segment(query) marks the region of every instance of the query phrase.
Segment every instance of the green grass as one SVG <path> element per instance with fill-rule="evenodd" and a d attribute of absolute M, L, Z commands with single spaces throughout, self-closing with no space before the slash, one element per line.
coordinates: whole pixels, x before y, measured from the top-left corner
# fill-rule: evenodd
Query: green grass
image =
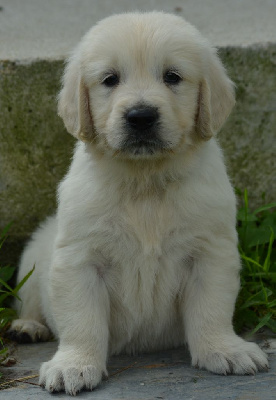
<path fill-rule="evenodd" d="M 6 266 L 0 266 L 0 363 L 4 361 L 8 354 L 8 349 L 5 343 L 4 335 L 12 320 L 17 317 L 16 311 L 10 306 L 11 300 L 14 297 L 20 300 L 17 293 L 33 272 L 34 268 L 21 280 L 15 288 L 12 288 L 8 283 L 14 275 L 16 268 L 8 265 Z M 0 251 L 7 237 L 7 235 L 10 225 L 9 224 L 3 231 L 0 235 Z M 1 379 L 1 373 L 0 376 Z"/>
<path fill-rule="evenodd" d="M 243 198 L 243 206 L 239 209 L 237 218 L 238 222 L 237 228 L 239 237 L 239 249 L 243 266 L 241 273 L 241 289 L 237 301 L 234 322 L 235 327 L 238 333 L 243 329 L 247 328 L 251 329 L 251 335 L 263 327 L 267 327 L 276 333 L 276 248 L 275 244 L 276 222 L 276 202 L 262 206 L 250 212 L 247 190 L 244 191 Z"/>

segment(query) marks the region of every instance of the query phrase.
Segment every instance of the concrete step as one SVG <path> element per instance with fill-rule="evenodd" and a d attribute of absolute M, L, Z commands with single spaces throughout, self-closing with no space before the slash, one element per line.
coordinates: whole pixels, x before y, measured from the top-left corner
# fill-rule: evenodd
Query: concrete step
<path fill-rule="evenodd" d="M 253 376 L 219 376 L 203 370 L 199 370 L 190 366 L 190 357 L 186 350 L 182 348 L 148 355 L 132 356 L 117 356 L 110 359 L 108 365 L 109 380 L 105 381 L 91 393 L 90 391 L 82 392 L 77 396 L 81 399 L 106 400 L 153 400 L 157 399 L 172 400 L 225 400 L 275 400 L 276 382 L 276 358 L 275 349 L 269 349 L 270 372 L 259 373 Z M 41 400 L 50 398 L 49 393 L 38 386 L 38 372 L 41 362 L 48 361 L 54 353 L 57 347 L 56 343 L 43 343 L 39 344 L 22 345 L 18 346 L 15 357 L 18 362 L 14 366 L 5 369 L 5 381 L 9 383 L 1 387 L 11 387 L 0 391 L 0 399 L 6 400 L 23 399 L 32 399 Z M 54 395 L 54 399 L 67 399 L 72 398 L 62 392 Z"/>
<path fill-rule="evenodd" d="M 16 260 L 22 243 L 41 220 L 55 210 L 55 187 L 68 167 L 74 141 L 64 128 L 56 113 L 56 95 L 59 89 L 64 59 L 86 31 L 99 19 L 113 13 L 138 9 L 146 11 L 154 9 L 163 10 L 181 15 L 191 22 L 213 43 L 219 47 L 219 52 L 232 79 L 237 83 L 237 106 L 218 137 L 225 152 L 228 168 L 234 184 L 241 189 L 247 188 L 252 206 L 258 206 L 262 201 L 263 192 L 267 203 L 275 199 L 276 190 L 275 169 L 276 139 L 276 5 L 275 0 L 204 0 L 174 0 L 169 2 L 164 0 L 116 0 L 112 2 L 105 0 L 94 1 L 90 0 L 0 0 L 0 164 L 0 230 L 10 222 L 14 220 L 9 239 L 10 247 L 0 257 L 10 263 Z"/>
<path fill-rule="evenodd" d="M 174 0 L 170 1 L 162 0 L 117 0 L 113 1 L 105 0 L 83 0 L 79 1 L 73 0 L 1 0 L 0 23 L 0 60 L 26 60 L 31 61 L 36 59 L 49 60 L 63 59 L 72 49 L 87 30 L 99 20 L 111 14 L 138 10 L 142 11 L 161 10 L 172 13 L 176 13 L 184 17 L 193 24 L 215 45 L 221 47 L 242 47 L 268 43 L 276 41 L 275 6 L 275 0 L 204 0 Z"/>

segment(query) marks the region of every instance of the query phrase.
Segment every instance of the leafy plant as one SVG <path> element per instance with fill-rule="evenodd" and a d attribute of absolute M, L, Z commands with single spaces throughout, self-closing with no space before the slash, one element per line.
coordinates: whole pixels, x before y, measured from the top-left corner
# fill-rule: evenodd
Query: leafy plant
<path fill-rule="evenodd" d="M 14 289 L 9 286 L 8 282 L 13 276 L 15 272 L 15 267 L 9 266 L 0 266 L 0 346 L 0 364 L 6 358 L 8 350 L 5 345 L 4 338 L 4 334 L 10 323 L 17 315 L 15 310 L 9 306 L 10 297 L 14 297 L 20 300 L 18 296 L 18 292 L 23 285 L 31 275 L 34 271 L 34 267 L 18 284 Z M 8 230 L 9 230 L 11 223 L 3 231 L 0 235 L 0 251 L 6 239 Z"/>
<path fill-rule="evenodd" d="M 251 212 L 249 207 L 247 191 L 245 189 L 243 197 L 243 207 L 239 209 L 237 217 L 238 221 L 239 248 L 243 266 L 241 274 L 241 290 L 237 301 L 234 322 L 237 331 L 241 331 L 241 329 L 246 327 L 252 329 L 251 334 L 266 326 L 276 333 L 276 249 L 275 245 L 276 223 L 276 211 L 275 213 L 276 202 L 261 207 Z"/>

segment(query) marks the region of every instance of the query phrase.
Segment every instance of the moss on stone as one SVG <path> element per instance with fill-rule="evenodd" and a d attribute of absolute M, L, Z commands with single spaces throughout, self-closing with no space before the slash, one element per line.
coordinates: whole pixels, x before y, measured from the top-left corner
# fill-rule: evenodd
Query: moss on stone
<path fill-rule="evenodd" d="M 65 130 L 61 121 L 56 112 L 56 96 L 60 83 L 60 78 L 63 68 L 63 62 L 54 62 L 41 61 L 28 64 L 5 62 L 0 63 L 0 107 L 1 111 L 0 134 L 0 167 L 1 171 L 0 188 L 0 202 L 1 228 L 13 220 L 9 235 L 19 237 L 29 235 L 34 228 L 45 216 L 54 212 L 56 184 L 63 176 L 68 166 L 72 152 L 73 139 Z"/>
<path fill-rule="evenodd" d="M 218 136 L 225 155 L 230 175 L 235 186 L 241 189 L 248 189 L 251 206 L 256 207 L 263 202 L 261 195 L 265 194 L 265 202 L 275 201 L 276 193 L 275 169 L 276 165 L 276 46 L 272 44 L 265 46 L 255 46 L 247 48 L 224 48 L 219 51 L 221 57 L 231 77 L 236 85 L 236 94 L 237 100 L 236 107 Z"/>

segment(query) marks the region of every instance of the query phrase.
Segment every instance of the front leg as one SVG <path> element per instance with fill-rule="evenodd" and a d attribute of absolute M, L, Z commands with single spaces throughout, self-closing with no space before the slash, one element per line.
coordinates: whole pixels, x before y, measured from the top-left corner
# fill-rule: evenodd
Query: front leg
<path fill-rule="evenodd" d="M 107 374 L 106 365 L 108 346 L 109 304 L 109 296 L 102 276 L 98 273 L 101 261 L 95 256 L 85 256 L 85 250 L 72 247 L 63 248 L 56 251 L 50 275 L 50 294 L 52 310 L 60 341 L 58 350 L 51 361 L 42 364 L 40 371 L 40 384 L 51 392 L 64 390 L 69 394 L 74 395 L 82 389 L 93 389 L 101 380 L 103 374 Z"/>
<path fill-rule="evenodd" d="M 253 374 L 258 370 L 267 370 L 268 366 L 267 357 L 255 343 L 246 342 L 235 334 L 232 325 L 232 319 L 235 303 L 239 288 L 239 256 L 234 244 L 219 239 L 216 244 L 210 246 L 195 259 L 191 276 L 185 290 L 183 307 L 184 311 L 184 327 L 187 341 L 192 358 L 192 365 L 203 368 L 218 374 Z"/>

